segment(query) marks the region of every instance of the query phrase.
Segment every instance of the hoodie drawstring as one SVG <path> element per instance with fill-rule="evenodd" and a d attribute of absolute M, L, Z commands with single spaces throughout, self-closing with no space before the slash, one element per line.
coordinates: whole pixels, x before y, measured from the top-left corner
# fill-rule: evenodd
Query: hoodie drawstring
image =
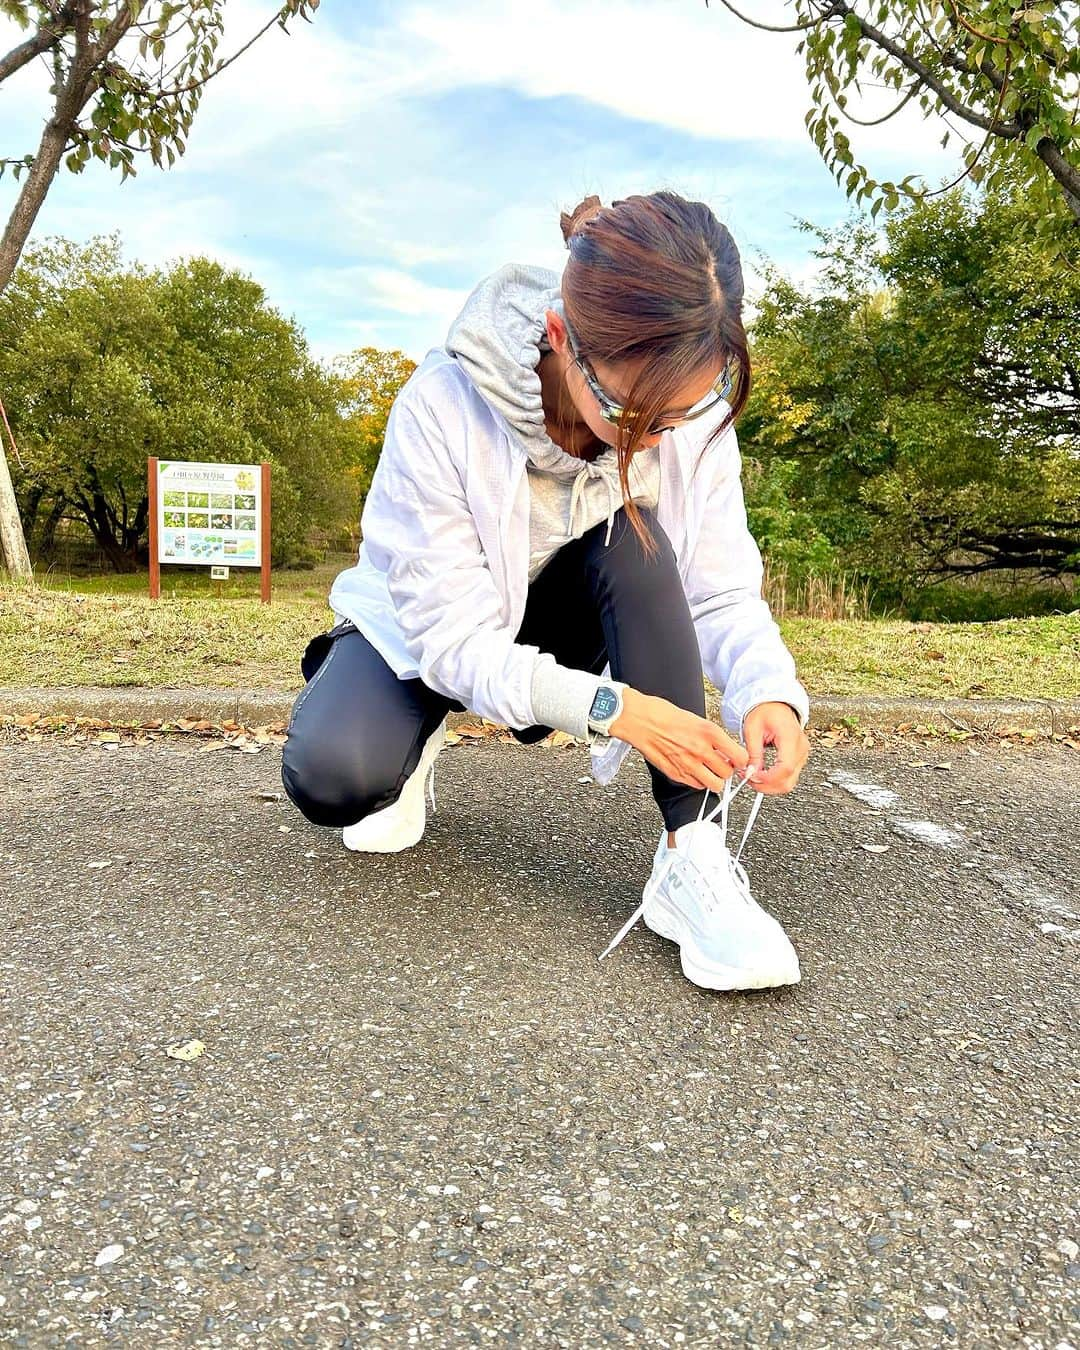
<path fill-rule="evenodd" d="M 569 542 L 576 537 L 574 518 L 579 506 L 583 503 L 583 493 L 588 480 L 599 478 L 603 480 L 608 494 L 607 530 L 605 538 L 605 547 L 609 545 L 616 511 L 623 504 L 621 492 L 617 487 L 611 475 L 589 462 L 584 462 L 581 469 L 575 476 L 571 492 L 566 536 L 551 536 L 550 542 Z"/>

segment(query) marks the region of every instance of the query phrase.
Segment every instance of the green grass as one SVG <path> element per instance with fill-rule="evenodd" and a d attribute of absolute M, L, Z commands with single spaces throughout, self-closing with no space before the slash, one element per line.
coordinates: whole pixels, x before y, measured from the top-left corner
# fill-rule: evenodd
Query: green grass
<path fill-rule="evenodd" d="M 332 578 L 353 559 L 344 555 L 311 570 L 275 573 L 271 606 L 258 602 L 258 569 L 212 584 L 205 570 L 162 569 L 162 600 L 149 601 L 147 574 L 84 578 L 53 575 L 42 577 L 36 589 L 0 584 L 0 681 L 9 686 L 207 686 L 296 690 L 302 686 L 298 660 L 309 638 L 335 622 L 325 600 Z M 1080 699 L 1080 610 L 1070 614 L 980 623 L 932 624 L 893 620 L 827 620 L 786 617 L 779 625 L 810 694 L 917 695 L 939 697 Z"/>

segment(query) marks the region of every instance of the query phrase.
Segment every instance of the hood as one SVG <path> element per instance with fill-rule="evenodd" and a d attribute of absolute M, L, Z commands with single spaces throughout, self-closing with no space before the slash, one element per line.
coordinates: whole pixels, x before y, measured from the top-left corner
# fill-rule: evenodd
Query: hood
<path fill-rule="evenodd" d="M 545 428 L 538 365 L 541 355 L 551 350 L 546 334 L 545 310 L 564 314 L 558 273 L 528 264 L 506 264 L 477 284 L 448 330 L 444 349 L 457 359 L 484 400 L 507 421 L 520 440 L 532 464 L 552 472 L 578 473 L 585 461 L 569 455 L 552 441 Z"/>

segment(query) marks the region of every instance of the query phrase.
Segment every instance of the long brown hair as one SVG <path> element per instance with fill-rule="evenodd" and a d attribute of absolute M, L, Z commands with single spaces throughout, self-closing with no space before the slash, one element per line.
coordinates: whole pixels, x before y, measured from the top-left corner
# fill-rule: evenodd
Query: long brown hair
<path fill-rule="evenodd" d="M 595 194 L 559 219 L 570 257 L 561 282 L 565 311 L 583 359 L 614 364 L 633 359 L 642 362 L 624 404 L 638 415 L 615 425 L 619 475 L 627 517 L 649 556 L 655 555 L 656 545 L 629 495 L 628 468 L 648 426 L 672 407 L 687 381 L 708 367 L 718 371 L 726 361 L 733 360 L 736 383 L 729 414 L 706 442 L 706 450 L 742 411 L 749 393 L 751 375 L 747 340 L 742 321 L 743 285 L 740 257 L 732 236 L 707 205 L 665 190 L 616 200 L 606 209 Z"/>

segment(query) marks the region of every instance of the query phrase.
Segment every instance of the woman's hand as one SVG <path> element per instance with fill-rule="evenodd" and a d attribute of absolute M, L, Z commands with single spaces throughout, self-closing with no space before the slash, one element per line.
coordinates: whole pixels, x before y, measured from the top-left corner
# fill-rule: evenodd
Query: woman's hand
<path fill-rule="evenodd" d="M 660 697 L 646 695 L 628 687 L 623 694 L 623 710 L 610 728 L 611 734 L 637 748 L 648 761 L 673 780 L 695 788 L 722 791 L 724 782 L 736 771 L 743 771 L 751 761 L 748 751 L 722 729 L 707 719 L 685 710 Z"/>
<path fill-rule="evenodd" d="M 743 733 L 754 771 L 750 784 L 759 792 L 771 795 L 787 794 L 794 787 L 810 753 L 810 744 L 791 705 L 783 702 L 764 702 L 754 706 L 743 720 Z M 771 744 L 776 748 L 776 759 L 768 770 L 764 770 L 764 747 Z"/>

